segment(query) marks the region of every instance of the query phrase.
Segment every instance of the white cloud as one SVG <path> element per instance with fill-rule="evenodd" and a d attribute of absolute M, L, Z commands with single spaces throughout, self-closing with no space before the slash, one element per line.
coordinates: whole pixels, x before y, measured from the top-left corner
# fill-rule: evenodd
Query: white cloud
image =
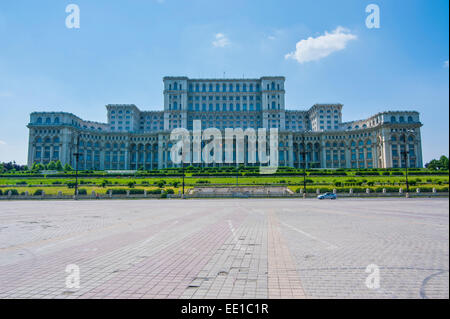
<path fill-rule="evenodd" d="M 6 145 L 7 143 L 1 140 L 0 141 L 0 145 Z"/>
<path fill-rule="evenodd" d="M 339 51 L 345 49 L 348 42 L 357 38 L 357 35 L 351 34 L 349 30 L 339 26 L 329 34 L 326 30 L 324 35 L 319 36 L 315 38 L 311 37 L 297 42 L 295 52 L 292 52 L 285 55 L 285 59 L 294 59 L 301 63 L 303 63 L 318 60 L 326 57 L 335 51 Z"/>
<path fill-rule="evenodd" d="M 448 60 L 444 62 L 444 68 L 449 68 L 449 60 Z"/>
<path fill-rule="evenodd" d="M 214 47 L 225 47 L 231 44 L 230 40 L 223 34 L 222 33 L 218 33 L 215 35 L 215 39 L 212 43 Z"/>

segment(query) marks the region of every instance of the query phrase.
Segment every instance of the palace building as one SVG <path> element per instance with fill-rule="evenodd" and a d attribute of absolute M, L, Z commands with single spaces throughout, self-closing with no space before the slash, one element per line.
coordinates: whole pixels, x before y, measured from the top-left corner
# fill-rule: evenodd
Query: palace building
<path fill-rule="evenodd" d="M 226 128 L 267 128 L 279 128 L 278 150 L 279 166 L 302 168 L 304 164 L 311 168 L 385 168 L 422 167 L 421 124 L 418 111 L 387 111 L 376 114 L 366 119 L 347 122 L 342 121 L 342 104 L 316 104 L 306 110 L 288 110 L 285 106 L 285 77 L 271 76 L 257 79 L 190 79 L 186 77 L 164 77 L 164 109 L 160 111 L 142 111 L 133 104 L 110 104 L 106 106 L 107 114 L 107 123 L 86 121 L 73 114 L 64 112 L 35 112 L 30 115 L 28 165 L 60 160 L 64 166 L 68 162 L 73 168 L 77 165 L 74 153 L 80 153 L 78 168 L 82 170 L 126 170 L 166 168 L 180 166 L 170 161 L 170 132 L 176 128 L 193 129 L 194 120 L 201 121 L 202 128 L 214 127 L 222 131 Z M 207 164 L 200 163 L 195 165 L 211 166 L 228 165 L 215 163 Z M 248 164 L 246 156 L 243 164 Z"/>

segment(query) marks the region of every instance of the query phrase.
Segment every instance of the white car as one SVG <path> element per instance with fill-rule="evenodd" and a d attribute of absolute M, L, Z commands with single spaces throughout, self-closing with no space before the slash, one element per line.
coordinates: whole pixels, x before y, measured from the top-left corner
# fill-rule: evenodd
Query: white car
<path fill-rule="evenodd" d="M 322 194 L 317 196 L 317 198 L 321 200 L 322 199 L 337 199 L 337 195 L 336 194 L 327 192 L 328 193 Z"/>

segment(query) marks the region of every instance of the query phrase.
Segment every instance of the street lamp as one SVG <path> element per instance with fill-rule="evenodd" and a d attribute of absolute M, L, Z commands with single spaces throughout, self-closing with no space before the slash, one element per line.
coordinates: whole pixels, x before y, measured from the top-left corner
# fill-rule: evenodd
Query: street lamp
<path fill-rule="evenodd" d="M 301 152 L 303 159 L 303 180 L 303 196 L 306 197 L 306 164 L 307 166 L 306 157 L 306 151 L 305 136 L 306 135 L 302 134 L 302 144 L 303 148 Z"/>
<path fill-rule="evenodd" d="M 79 158 L 82 154 L 79 151 L 80 137 L 78 133 L 77 138 L 77 149 L 76 153 L 72 154 L 75 156 L 76 160 L 76 168 L 75 166 L 76 172 L 75 191 L 75 199 L 78 194 L 78 170 Z"/>
<path fill-rule="evenodd" d="M 184 199 L 185 191 L 185 173 L 184 160 L 182 156 L 182 176 L 183 174 L 182 179 L 182 193 Z"/>
<path fill-rule="evenodd" d="M 409 193 L 409 189 L 408 176 L 408 167 L 407 158 L 408 156 L 406 148 L 406 142 L 405 145 L 405 150 L 401 152 L 403 156 L 405 163 L 405 172 L 406 186 L 406 190 L 407 194 Z"/>
<path fill-rule="evenodd" d="M 405 132 L 404 136 L 403 134 L 404 140 L 404 149 L 405 150 L 401 151 L 401 156 L 402 154 L 405 164 L 405 172 L 406 190 L 406 196 L 408 196 L 409 192 L 408 172 L 408 161 L 407 142 L 407 138 L 406 133 L 411 133 L 415 131 L 411 129 L 407 129 Z"/>

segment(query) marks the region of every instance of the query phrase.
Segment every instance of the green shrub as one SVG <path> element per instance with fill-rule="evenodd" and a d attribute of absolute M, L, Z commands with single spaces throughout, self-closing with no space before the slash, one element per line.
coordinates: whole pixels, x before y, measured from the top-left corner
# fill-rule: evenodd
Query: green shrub
<path fill-rule="evenodd" d="M 207 180 L 199 180 L 195 183 L 198 184 L 208 184 L 211 182 Z"/>
<path fill-rule="evenodd" d="M 143 189 L 130 189 L 129 192 L 130 190 L 130 194 L 144 194 L 145 192 L 145 190 Z"/>
<path fill-rule="evenodd" d="M 154 189 L 152 190 L 148 190 L 147 193 L 149 194 L 158 195 L 156 194 L 161 194 L 162 190 L 163 189 Z"/>
<path fill-rule="evenodd" d="M 164 181 L 159 181 L 155 183 L 159 188 L 161 188 L 167 183 Z"/>
<path fill-rule="evenodd" d="M 0 188 L 0 196 L 4 195 L 3 194 L 3 192 Z"/>
<path fill-rule="evenodd" d="M 78 195 L 87 195 L 87 190 L 85 189 L 78 189 Z"/>
<path fill-rule="evenodd" d="M 125 189 L 108 189 L 106 192 L 106 194 L 109 194 L 110 190 L 111 191 L 113 195 L 122 195 L 127 194 L 127 190 Z"/>
<path fill-rule="evenodd" d="M 42 196 L 43 192 L 43 191 L 42 189 L 38 189 L 34 191 L 33 196 Z"/>
<path fill-rule="evenodd" d="M 160 198 L 164 198 L 162 199 L 167 198 L 167 193 L 162 193 Z"/>
<path fill-rule="evenodd" d="M 4 189 L 4 194 L 7 195 L 8 195 L 9 191 L 11 191 L 11 195 L 14 196 L 20 195 L 19 194 L 17 190 L 18 189 L 6 189 L 5 191 Z"/>
<path fill-rule="evenodd" d="M 164 191 L 168 194 L 174 194 L 175 193 L 173 189 L 168 189 Z"/>

